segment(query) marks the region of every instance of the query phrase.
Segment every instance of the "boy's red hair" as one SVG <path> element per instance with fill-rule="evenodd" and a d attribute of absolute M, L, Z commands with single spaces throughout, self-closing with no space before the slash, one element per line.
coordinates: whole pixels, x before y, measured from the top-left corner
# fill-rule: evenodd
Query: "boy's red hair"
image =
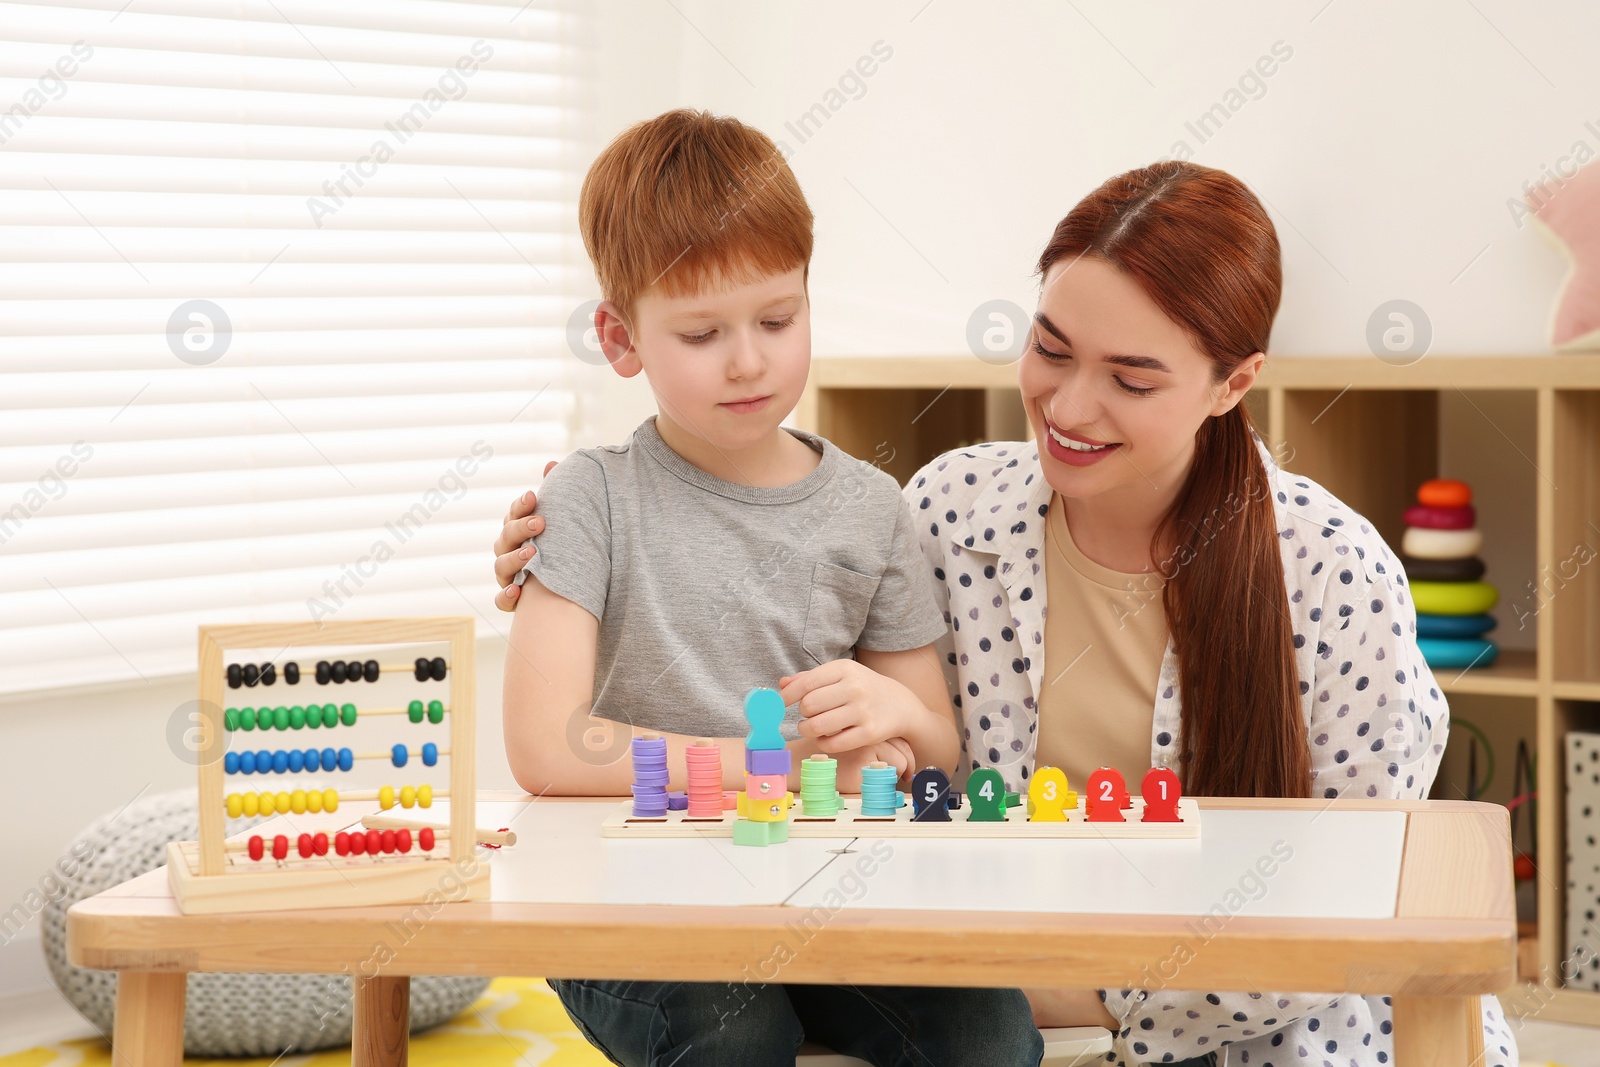
<path fill-rule="evenodd" d="M 794 175 L 777 147 L 765 134 L 735 119 L 682 108 L 630 127 L 603 150 L 588 171 L 579 198 L 579 227 L 604 295 L 631 316 L 636 299 L 656 284 L 669 297 L 698 292 L 714 281 L 749 281 L 810 266 L 813 216 Z"/>

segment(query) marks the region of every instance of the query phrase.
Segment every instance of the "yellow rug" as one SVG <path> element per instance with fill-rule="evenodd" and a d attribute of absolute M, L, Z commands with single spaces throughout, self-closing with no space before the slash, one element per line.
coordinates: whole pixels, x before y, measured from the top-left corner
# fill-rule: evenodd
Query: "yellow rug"
<path fill-rule="evenodd" d="M 542 979 L 502 978 L 494 980 L 481 998 L 449 1022 L 411 1039 L 409 1062 L 415 1067 L 532 1067 L 609 1067 L 610 1061 L 588 1043 L 572 1023 L 557 997 Z M 42 1046 L 0 1058 L 0 1067 L 114 1067 L 110 1045 L 97 1038 Z M 221 1067 L 348 1067 L 351 1051 L 345 1045 L 306 1055 L 287 1055 L 277 1059 L 185 1059 L 185 1064 Z"/>

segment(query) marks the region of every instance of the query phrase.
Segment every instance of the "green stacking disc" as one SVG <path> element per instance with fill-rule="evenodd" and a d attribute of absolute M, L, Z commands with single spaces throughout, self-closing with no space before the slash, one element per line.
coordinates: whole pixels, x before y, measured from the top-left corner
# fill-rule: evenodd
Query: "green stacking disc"
<path fill-rule="evenodd" d="M 1499 600 L 1496 586 L 1486 582 L 1448 582 L 1412 581 L 1411 586 L 1415 610 L 1423 613 L 1439 615 L 1478 615 L 1490 611 Z"/>

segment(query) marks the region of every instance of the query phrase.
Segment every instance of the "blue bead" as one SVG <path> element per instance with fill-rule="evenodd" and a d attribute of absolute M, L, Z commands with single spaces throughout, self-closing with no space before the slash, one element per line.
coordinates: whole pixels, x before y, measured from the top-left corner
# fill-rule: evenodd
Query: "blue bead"
<path fill-rule="evenodd" d="M 398 768 L 406 766 L 408 754 L 405 744 L 395 744 L 392 749 L 392 761 L 394 766 Z"/>
<path fill-rule="evenodd" d="M 320 761 L 322 770 L 329 771 L 334 770 L 338 765 L 338 755 L 336 749 L 329 747 L 322 750 Z"/>
<path fill-rule="evenodd" d="M 423 744 L 422 751 L 422 759 L 425 765 L 431 767 L 437 764 L 438 757 L 437 746 L 432 742 Z"/>
<path fill-rule="evenodd" d="M 235 774 L 239 772 L 239 754 L 231 751 L 225 754 L 225 774 Z"/>
<path fill-rule="evenodd" d="M 271 760 L 273 771 L 279 774 L 285 773 L 288 769 L 289 755 L 286 750 L 278 750 L 272 754 Z"/>
<path fill-rule="evenodd" d="M 273 762 L 272 753 L 268 750 L 258 750 L 255 759 L 256 773 L 265 774 L 272 770 Z"/>
<path fill-rule="evenodd" d="M 348 771 L 352 769 L 353 765 L 353 751 L 349 748 L 340 748 L 338 755 L 338 768 L 342 771 Z"/>
<path fill-rule="evenodd" d="M 293 750 L 286 753 L 286 760 L 289 772 L 298 773 L 305 769 L 303 754 L 300 750 Z"/>
<path fill-rule="evenodd" d="M 239 764 L 240 772 L 246 774 L 254 774 L 256 767 L 256 760 L 255 753 L 248 751 L 243 751 L 239 757 Z"/>
<path fill-rule="evenodd" d="M 304 764 L 307 770 L 314 772 L 320 770 L 320 757 L 317 749 L 313 748 L 307 748 L 304 753 Z"/>

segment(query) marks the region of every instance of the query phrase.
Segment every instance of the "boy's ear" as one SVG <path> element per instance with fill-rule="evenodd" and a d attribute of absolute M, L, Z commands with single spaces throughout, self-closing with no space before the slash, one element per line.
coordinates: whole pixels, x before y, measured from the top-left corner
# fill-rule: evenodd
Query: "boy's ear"
<path fill-rule="evenodd" d="M 626 378 L 636 376 L 642 368 L 633 339 L 631 328 L 618 305 L 610 300 L 602 300 L 594 311 L 594 327 L 603 353 L 608 362 L 619 375 Z"/>

